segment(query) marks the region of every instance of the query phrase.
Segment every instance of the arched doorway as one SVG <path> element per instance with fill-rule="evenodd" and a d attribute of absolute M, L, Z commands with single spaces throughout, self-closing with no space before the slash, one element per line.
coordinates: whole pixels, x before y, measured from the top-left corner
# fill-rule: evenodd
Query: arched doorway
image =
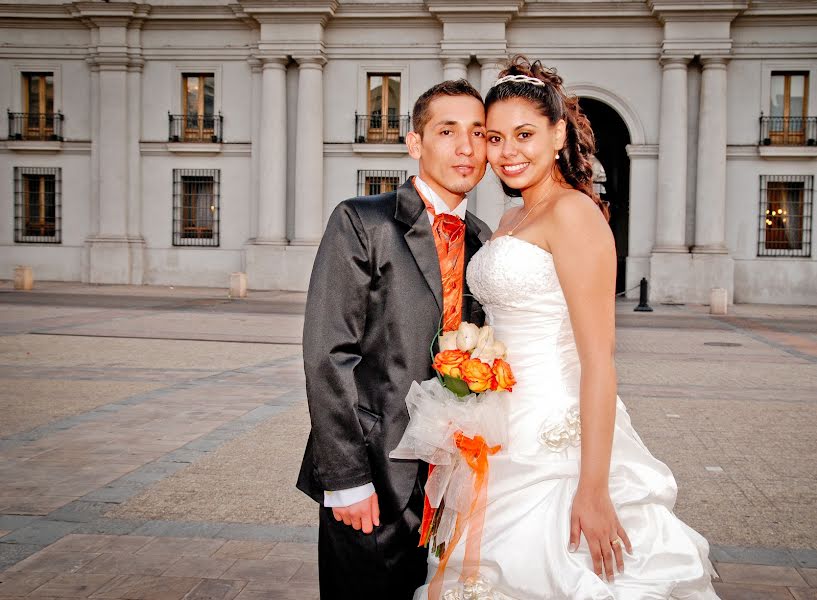
<path fill-rule="evenodd" d="M 604 181 L 593 171 L 602 200 L 609 202 L 611 216 L 610 225 L 614 235 L 617 254 L 617 270 L 616 293 L 624 291 L 626 279 L 625 273 L 628 245 L 630 162 L 625 147 L 632 141 L 627 126 L 617 111 L 604 102 L 590 98 L 580 98 L 580 106 L 590 121 L 595 135 L 597 148 L 596 157 L 603 168 L 597 173 L 603 173 Z"/>

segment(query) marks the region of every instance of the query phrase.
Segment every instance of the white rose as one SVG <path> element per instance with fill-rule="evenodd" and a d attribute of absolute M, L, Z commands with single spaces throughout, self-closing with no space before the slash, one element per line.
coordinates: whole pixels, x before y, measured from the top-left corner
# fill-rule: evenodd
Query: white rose
<path fill-rule="evenodd" d="M 493 328 L 486 325 L 479 329 L 479 333 L 475 349 L 472 354 L 472 358 L 478 358 L 487 363 L 490 359 L 490 364 L 492 364 L 493 360 L 490 356 L 492 353 L 494 341 L 493 338 Z"/>
<path fill-rule="evenodd" d="M 439 350 L 441 351 L 452 350 L 457 349 L 457 341 L 458 331 L 449 331 L 440 336 L 439 341 Z"/>
<path fill-rule="evenodd" d="M 462 322 L 457 332 L 457 348 L 464 352 L 469 352 L 475 348 L 479 337 L 479 329 L 476 325 L 466 322 Z"/>
<path fill-rule="evenodd" d="M 498 358 L 502 358 L 502 359 L 506 358 L 507 348 L 505 344 L 499 340 L 495 340 L 493 346 L 493 354 Z"/>

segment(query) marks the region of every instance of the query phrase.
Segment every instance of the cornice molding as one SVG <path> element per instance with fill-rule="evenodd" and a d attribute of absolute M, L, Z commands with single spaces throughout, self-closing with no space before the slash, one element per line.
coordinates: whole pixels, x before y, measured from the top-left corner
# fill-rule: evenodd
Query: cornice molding
<path fill-rule="evenodd" d="M 425 0 L 425 4 L 428 11 L 442 22 L 454 21 L 459 23 L 470 22 L 494 22 L 501 21 L 507 23 L 515 16 L 519 14 L 520 10 L 524 5 L 525 0 L 486 0 L 478 4 L 471 0 Z"/>
<path fill-rule="evenodd" d="M 749 0 L 647 0 L 647 5 L 654 15 L 663 23 L 670 21 L 684 21 L 693 22 L 703 20 L 722 20 L 731 21 L 749 7 Z"/>

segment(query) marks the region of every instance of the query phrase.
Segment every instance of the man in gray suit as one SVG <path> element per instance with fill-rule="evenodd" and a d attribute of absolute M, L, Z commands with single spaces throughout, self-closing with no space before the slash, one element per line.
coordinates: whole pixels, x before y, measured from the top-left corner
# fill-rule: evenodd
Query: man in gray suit
<path fill-rule="evenodd" d="M 319 570 L 321 599 L 407 600 L 425 580 L 427 549 L 418 547 L 427 466 L 416 461 L 397 461 L 387 458 L 404 433 L 409 419 L 404 399 L 412 382 L 433 377 L 430 349 L 438 329 L 444 304 L 440 261 L 432 227 L 435 214 L 452 213 L 465 221 L 463 261 L 467 262 L 491 234 L 488 227 L 466 210 L 467 194 L 483 177 L 486 165 L 485 116 L 480 94 L 465 79 L 437 84 L 418 99 L 413 111 L 414 130 L 406 136 L 410 155 L 419 161 L 419 175 L 392 192 L 342 201 L 330 217 L 315 262 L 308 293 L 303 344 L 307 392 L 312 427 L 296 487 L 320 503 Z M 463 294 L 461 319 L 481 324 L 484 319 L 479 303 Z"/>

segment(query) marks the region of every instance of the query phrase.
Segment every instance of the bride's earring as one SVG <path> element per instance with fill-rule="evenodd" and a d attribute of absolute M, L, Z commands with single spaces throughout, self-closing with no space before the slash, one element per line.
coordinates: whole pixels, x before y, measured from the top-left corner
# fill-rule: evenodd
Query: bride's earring
<path fill-rule="evenodd" d="M 558 151 L 555 154 L 555 160 L 559 160 L 560 157 Z"/>

